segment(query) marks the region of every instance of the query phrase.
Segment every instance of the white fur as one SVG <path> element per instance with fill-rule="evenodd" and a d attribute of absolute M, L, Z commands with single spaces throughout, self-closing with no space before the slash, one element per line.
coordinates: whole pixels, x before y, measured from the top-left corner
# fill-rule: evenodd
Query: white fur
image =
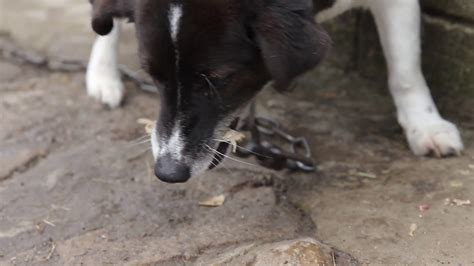
<path fill-rule="evenodd" d="M 179 66 L 180 56 L 178 44 L 178 34 L 179 34 L 181 18 L 183 14 L 182 6 L 181 5 L 171 4 L 170 7 L 168 14 L 168 17 L 170 28 L 171 37 L 174 45 L 175 57 L 176 75 L 180 74 L 179 73 Z M 181 99 L 181 85 L 178 78 L 177 95 L 177 100 L 178 106 L 179 106 Z"/>
<path fill-rule="evenodd" d="M 214 154 L 207 152 L 207 153 L 201 156 L 192 162 L 191 167 L 191 176 L 197 176 L 203 173 L 207 170 L 208 170 L 214 158 Z"/>
<path fill-rule="evenodd" d="M 179 161 L 183 160 L 184 156 L 183 157 L 183 152 L 185 145 L 185 143 L 181 132 L 180 123 L 179 119 L 174 126 L 171 135 L 169 139 L 161 138 L 159 137 L 155 126 L 152 131 L 151 140 L 152 149 L 155 160 L 160 157 L 169 154 L 175 159 Z"/>
<path fill-rule="evenodd" d="M 179 5 L 171 5 L 169 14 L 170 30 L 172 39 L 175 44 L 177 43 L 177 38 L 179 31 L 180 22 L 182 14 L 182 7 Z"/>
<path fill-rule="evenodd" d="M 179 161 L 183 160 L 183 152 L 185 144 L 183 139 L 180 126 L 181 122 L 178 120 L 174 124 L 171 135 L 169 139 L 159 138 L 155 127 L 153 130 L 151 141 L 153 153 L 155 160 L 161 156 L 166 154 L 170 154 L 173 158 Z M 179 63 L 179 52 L 177 47 L 178 43 L 178 38 L 180 21 L 182 16 L 182 7 L 179 5 L 171 5 L 168 13 L 168 17 L 170 26 L 170 31 L 171 37 L 175 47 L 176 61 L 176 69 L 178 69 Z M 178 105 L 180 100 L 180 89 L 178 85 Z"/>
<path fill-rule="evenodd" d="M 112 108 L 118 107 L 123 100 L 124 92 L 124 88 L 117 65 L 118 42 L 120 31 L 120 21 L 115 19 L 113 31 L 108 36 L 98 36 L 93 46 L 86 74 L 86 83 L 88 95 L 108 105 Z"/>
<path fill-rule="evenodd" d="M 214 158 L 214 154 L 208 152 L 202 155 L 195 159 L 191 160 L 187 160 L 183 154 L 184 146 L 184 141 L 181 132 L 177 123 L 174 127 L 171 136 L 168 140 L 163 139 L 159 140 L 158 133 L 155 126 L 152 131 L 151 140 L 152 151 L 155 161 L 160 157 L 166 154 L 171 154 L 172 158 L 181 161 L 185 161 L 190 165 L 191 176 L 196 176 L 206 171 Z"/>
<path fill-rule="evenodd" d="M 431 96 L 430 91 L 421 70 L 421 48 L 420 33 L 421 13 L 418 1 L 414 0 L 368 0 L 370 9 L 374 15 L 387 62 L 389 74 L 389 87 L 395 103 L 399 122 L 404 130 L 410 147 L 414 154 L 421 156 L 431 153 L 437 156 L 459 154 L 463 150 L 463 146 L 460 135 L 455 125 L 443 119 L 440 115 Z"/>
<path fill-rule="evenodd" d="M 464 149 L 459 132 L 455 125 L 443 119 L 440 115 L 432 98 L 421 69 L 420 8 L 418 0 L 338 0 L 331 8 L 319 13 L 316 19 L 321 22 L 334 17 L 353 7 L 366 7 L 370 9 L 375 18 L 386 59 L 389 72 L 389 87 L 397 109 L 399 123 L 403 127 L 409 145 L 414 154 L 421 156 L 432 153 L 437 156 L 458 154 Z"/>
<path fill-rule="evenodd" d="M 158 133 L 156 129 L 156 123 L 153 127 L 150 140 L 151 142 L 153 156 L 156 162 L 157 157 L 158 158 L 160 150 L 158 139 Z"/>
<path fill-rule="evenodd" d="M 180 121 L 178 120 L 175 125 L 172 132 L 171 136 L 167 141 L 163 141 L 162 145 L 163 149 L 160 151 L 160 155 L 163 155 L 169 153 L 171 154 L 173 158 L 179 161 L 182 160 L 183 156 L 183 152 L 185 144 L 181 133 L 180 125 Z"/>

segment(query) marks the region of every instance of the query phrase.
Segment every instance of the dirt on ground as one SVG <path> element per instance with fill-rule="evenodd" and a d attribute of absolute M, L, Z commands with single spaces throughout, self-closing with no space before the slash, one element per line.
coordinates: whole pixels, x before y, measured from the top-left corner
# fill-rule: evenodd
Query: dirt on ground
<path fill-rule="evenodd" d="M 474 265 L 474 210 L 467 200 L 474 201 L 474 101 L 460 96 L 436 97 L 443 115 L 460 127 L 467 148 L 462 156 L 442 159 L 418 158 L 411 154 L 395 118 L 393 105 L 387 91 L 357 76 L 325 65 L 302 78 L 294 92 L 288 95 L 280 95 L 267 88 L 258 98 L 259 113 L 278 121 L 293 134 L 308 137 L 317 166 L 315 173 L 276 172 L 259 167 L 227 160 L 217 169 L 179 185 L 163 184 L 153 176 L 153 164 L 148 144 L 143 142 L 146 131 L 137 119 L 157 117 L 159 96 L 142 91 L 127 80 L 127 98 L 122 108 L 110 110 L 86 96 L 83 71 L 63 72 L 19 62 L 12 56 L 0 56 L 0 265 L 116 265 L 252 265 L 289 264 L 295 265 L 336 264 L 341 265 L 372 264 L 437 265 L 443 264 Z M 40 54 L 85 60 L 93 38 L 87 27 L 87 0 L 65 13 L 64 1 L 41 0 L 32 6 L 25 1 L 0 1 L 1 7 L 8 7 L 0 39 L 0 43 L 36 51 Z M 38 33 L 19 23 L 14 13 L 20 9 L 29 17 L 31 22 L 45 29 L 39 43 L 34 42 Z M 200 202 L 222 194 L 225 198 L 223 205 L 216 207 L 200 207 Z M 48 14 L 58 14 L 58 22 L 70 22 L 45 26 Z M 121 57 L 124 63 L 137 53 L 127 46 Z M 70 37 L 55 38 L 66 29 Z"/>

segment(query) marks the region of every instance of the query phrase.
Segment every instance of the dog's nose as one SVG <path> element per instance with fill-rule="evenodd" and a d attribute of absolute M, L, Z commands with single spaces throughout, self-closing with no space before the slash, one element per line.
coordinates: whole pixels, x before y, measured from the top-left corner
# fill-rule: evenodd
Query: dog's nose
<path fill-rule="evenodd" d="M 169 183 L 183 183 L 187 181 L 190 177 L 190 168 L 184 163 L 172 158 L 169 154 L 158 158 L 155 165 L 155 175 L 162 181 Z"/>

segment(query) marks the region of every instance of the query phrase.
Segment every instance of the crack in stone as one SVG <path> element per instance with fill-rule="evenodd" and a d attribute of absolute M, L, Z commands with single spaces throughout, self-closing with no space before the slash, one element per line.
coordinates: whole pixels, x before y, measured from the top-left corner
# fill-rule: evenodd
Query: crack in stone
<path fill-rule="evenodd" d="M 14 167 L 4 175 L 0 177 L 0 182 L 5 181 L 10 179 L 16 174 L 20 174 L 26 172 L 37 165 L 39 161 L 47 157 L 48 153 L 48 151 L 39 151 L 28 158 L 22 163 L 21 164 Z"/>

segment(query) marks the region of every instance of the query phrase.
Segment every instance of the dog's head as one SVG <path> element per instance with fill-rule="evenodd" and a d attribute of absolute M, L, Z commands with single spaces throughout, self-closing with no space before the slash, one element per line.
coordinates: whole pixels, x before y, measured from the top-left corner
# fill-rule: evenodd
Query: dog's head
<path fill-rule="evenodd" d="M 153 153 L 156 161 L 155 172 L 160 179 L 167 182 L 185 182 L 192 176 L 201 173 L 210 167 L 213 159 L 220 147 L 220 142 L 232 122 L 266 83 L 273 80 L 275 89 L 283 90 L 289 87 L 294 78 L 312 68 L 320 61 L 329 44 L 329 36 L 314 22 L 312 2 L 308 0 L 259 0 L 253 1 L 231 0 L 140 0 L 134 5 L 133 20 L 135 21 L 142 65 L 160 87 L 161 109 L 152 138 Z M 108 30 L 110 19 L 99 16 L 95 17 L 96 27 L 104 27 Z M 120 0 L 102 0 L 116 5 Z"/>

